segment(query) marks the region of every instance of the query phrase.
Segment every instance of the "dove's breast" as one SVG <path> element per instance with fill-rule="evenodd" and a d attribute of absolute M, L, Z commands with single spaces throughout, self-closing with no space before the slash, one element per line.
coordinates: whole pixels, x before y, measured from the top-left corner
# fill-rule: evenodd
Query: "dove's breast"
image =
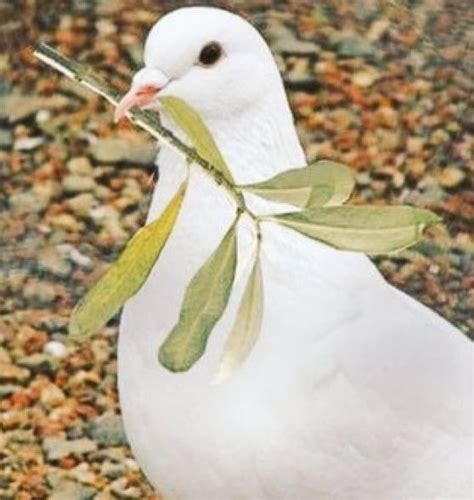
<path fill-rule="evenodd" d="M 472 458 L 470 454 L 472 369 L 472 353 L 469 343 L 447 322 L 387 285 L 366 256 L 334 250 L 272 223 L 263 224 L 262 261 L 265 305 L 261 335 L 249 359 L 238 372 L 220 386 L 210 384 L 248 275 L 254 246 L 254 232 L 249 220 L 242 220 L 238 233 L 239 259 L 236 282 L 228 308 L 211 335 L 205 354 L 188 373 L 171 374 L 157 362 L 157 349 L 177 320 L 184 291 L 192 276 L 217 245 L 236 214 L 233 202 L 209 177 L 193 167 L 187 193 L 177 225 L 147 283 L 124 309 L 119 338 L 119 391 L 125 426 L 134 453 L 151 482 L 171 498 L 202 499 L 351 498 L 470 497 Z M 160 153 L 161 173 L 149 217 L 155 219 L 184 178 L 184 163 L 171 153 Z"/>

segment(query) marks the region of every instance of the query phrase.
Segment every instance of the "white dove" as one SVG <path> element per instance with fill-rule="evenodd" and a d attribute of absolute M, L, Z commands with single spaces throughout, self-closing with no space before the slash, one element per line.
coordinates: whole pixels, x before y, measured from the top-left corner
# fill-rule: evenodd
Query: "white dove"
<path fill-rule="evenodd" d="M 227 309 L 211 335 L 204 355 L 189 372 L 173 374 L 157 361 L 157 349 L 177 321 L 186 285 L 218 244 L 235 216 L 234 200 L 197 167 L 192 167 L 187 193 L 176 226 L 160 258 L 142 289 L 125 307 L 121 321 L 118 358 L 119 390 L 125 428 L 136 458 L 152 484 L 168 498 L 193 499 L 287 499 L 358 498 L 369 499 L 472 498 L 472 362 L 471 342 L 445 320 L 386 283 L 365 255 L 339 251 L 271 222 L 262 223 L 262 266 L 265 302 L 261 334 L 248 360 L 222 384 L 211 384 L 250 269 L 256 236 L 251 222 L 243 218 L 239 224 L 237 281 Z M 159 19 L 146 40 L 143 68 L 135 75 L 132 87 L 118 108 L 119 117 L 134 105 L 159 108 L 158 96 L 180 97 L 198 111 L 212 133 L 238 184 L 265 180 L 282 171 L 306 164 L 279 72 L 270 51 L 260 34 L 242 18 L 218 8 L 195 7 L 179 9 Z M 159 179 L 147 220 L 156 220 L 185 177 L 186 162 L 164 146 L 158 156 Z M 273 204 L 248 195 L 247 202 L 256 213 L 289 211 L 287 206 Z"/>

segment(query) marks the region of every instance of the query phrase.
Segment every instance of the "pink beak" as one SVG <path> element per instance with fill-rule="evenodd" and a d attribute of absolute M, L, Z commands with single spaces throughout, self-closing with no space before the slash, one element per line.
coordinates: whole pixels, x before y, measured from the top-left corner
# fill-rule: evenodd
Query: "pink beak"
<path fill-rule="evenodd" d="M 125 116 L 130 109 L 136 106 L 143 107 L 149 104 L 153 101 L 160 89 L 158 86 L 150 84 L 140 85 L 132 86 L 130 90 L 125 94 L 116 107 L 114 117 L 115 122 L 117 122 Z"/>

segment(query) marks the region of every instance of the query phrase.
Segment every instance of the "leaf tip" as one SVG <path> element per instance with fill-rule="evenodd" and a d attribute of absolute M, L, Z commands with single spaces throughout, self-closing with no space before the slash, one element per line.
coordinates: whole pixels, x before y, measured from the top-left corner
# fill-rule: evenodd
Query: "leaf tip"
<path fill-rule="evenodd" d="M 161 346 L 158 351 L 158 360 L 161 365 L 169 371 L 173 373 L 181 373 L 189 370 L 193 363 L 186 362 L 186 361 L 178 358 L 172 350 L 168 349 L 166 341 Z"/>

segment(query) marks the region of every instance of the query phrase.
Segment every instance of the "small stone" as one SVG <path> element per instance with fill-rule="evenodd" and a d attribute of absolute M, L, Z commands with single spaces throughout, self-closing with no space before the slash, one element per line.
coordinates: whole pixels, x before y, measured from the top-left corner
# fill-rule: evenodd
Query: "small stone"
<path fill-rule="evenodd" d="M 384 151 L 394 151 L 398 146 L 400 142 L 400 135 L 398 131 L 386 130 L 387 129 L 378 128 L 375 133 L 378 140 L 379 148 Z"/>
<path fill-rule="evenodd" d="M 49 224 L 55 228 L 64 230 L 70 232 L 80 232 L 83 228 L 83 224 L 76 220 L 73 215 L 66 213 L 61 213 L 56 215 L 51 216 L 47 219 Z"/>
<path fill-rule="evenodd" d="M 65 396 L 63 392 L 59 387 L 54 384 L 48 384 L 41 390 L 40 395 L 40 402 L 48 409 L 61 405 L 65 400 Z"/>
<path fill-rule="evenodd" d="M 140 490 L 136 487 L 130 486 L 127 485 L 127 478 L 119 478 L 112 483 L 111 487 L 111 491 L 120 498 L 125 499 L 131 499 L 140 498 L 141 494 Z"/>
<path fill-rule="evenodd" d="M 71 273 L 72 267 L 70 263 L 64 257 L 58 249 L 54 247 L 49 247 L 40 251 L 38 255 L 38 264 L 39 268 L 48 272 L 56 276 L 63 278 L 67 277 Z"/>
<path fill-rule="evenodd" d="M 51 492 L 48 496 L 48 500 L 91 500 L 96 495 L 97 491 L 93 488 L 89 486 L 83 485 L 73 480 L 63 477 L 55 483 Z"/>
<path fill-rule="evenodd" d="M 40 373 L 53 374 L 56 370 L 59 364 L 58 359 L 51 356 L 47 354 L 41 353 L 34 353 L 34 354 L 21 358 L 17 361 L 19 365 L 27 368 L 35 373 Z"/>
<path fill-rule="evenodd" d="M 92 156 L 97 162 L 106 163 L 133 163 L 141 165 L 153 165 L 157 152 L 157 145 L 151 141 L 141 140 L 129 140 L 118 138 L 109 138 L 107 139 L 100 139 L 91 145 L 90 149 Z"/>
<path fill-rule="evenodd" d="M 3 347 L 0 347 L 0 362 L 10 363 L 11 361 L 11 356 L 8 350 Z"/>
<path fill-rule="evenodd" d="M 448 188 L 452 188 L 456 187 L 462 183 L 466 177 L 466 175 L 463 171 L 458 168 L 454 167 L 448 167 L 443 169 L 438 177 L 440 184 L 444 187 Z"/>
<path fill-rule="evenodd" d="M 0 400 L 2 399 L 10 396 L 16 392 L 22 389 L 22 386 L 13 384 L 0 384 Z M 0 364 L 0 370 L 1 368 L 1 362 Z"/>
<path fill-rule="evenodd" d="M 3 149 L 10 149 L 13 143 L 13 137 L 12 133 L 10 129 L 0 129 L 0 148 Z"/>
<path fill-rule="evenodd" d="M 95 23 L 98 34 L 102 36 L 108 36 L 113 34 L 117 32 L 117 27 L 111 20 L 107 19 L 100 19 Z"/>
<path fill-rule="evenodd" d="M 93 166 L 91 165 L 90 160 L 86 157 L 76 157 L 70 159 L 67 163 L 67 168 L 70 173 L 74 175 L 85 176 L 92 176 L 94 172 Z"/>
<path fill-rule="evenodd" d="M 56 341 L 50 341 L 45 344 L 43 351 L 44 353 L 59 359 L 62 359 L 66 357 L 68 353 L 68 349 L 62 342 Z"/>
<path fill-rule="evenodd" d="M 82 192 L 93 191 L 97 185 L 92 177 L 87 177 L 80 175 L 74 175 L 72 174 L 67 176 L 63 180 L 63 188 L 66 193 L 80 193 Z"/>
<path fill-rule="evenodd" d="M 89 217 L 91 210 L 97 207 L 98 203 L 94 196 L 90 193 L 83 193 L 78 195 L 73 198 L 66 200 L 66 203 L 71 210 L 76 215 L 80 217 Z"/>
<path fill-rule="evenodd" d="M 118 415 L 110 413 L 106 413 L 93 421 L 88 425 L 87 431 L 91 438 L 101 445 L 108 446 L 116 446 L 126 444 L 127 441 L 121 417 Z"/>
<path fill-rule="evenodd" d="M 19 151 L 29 151 L 33 150 L 37 148 L 43 144 L 45 140 L 43 137 L 24 137 L 16 140 L 14 144 L 14 150 Z"/>
<path fill-rule="evenodd" d="M 431 134 L 430 139 L 430 143 L 435 145 L 439 145 L 444 144 L 450 141 L 450 137 L 449 133 L 442 129 L 437 129 Z"/>
<path fill-rule="evenodd" d="M 374 69 L 368 69 L 355 72 L 352 77 L 352 82 L 356 85 L 360 87 L 365 88 L 372 86 L 380 77 L 379 72 Z"/>
<path fill-rule="evenodd" d="M 420 137 L 408 137 L 406 144 L 407 152 L 413 154 L 417 154 L 423 151 L 423 150 L 425 143 L 425 139 L 424 139 Z"/>
<path fill-rule="evenodd" d="M 405 177 L 403 173 L 398 171 L 397 171 L 393 174 L 392 178 L 392 182 L 393 186 L 399 189 L 405 184 Z"/>
<path fill-rule="evenodd" d="M 43 440 L 43 449 L 48 461 L 56 461 L 61 459 L 70 455 L 81 456 L 97 451 L 97 444 L 93 441 L 87 438 L 83 438 L 74 440 L 67 440 L 62 437 L 49 437 Z"/>
<path fill-rule="evenodd" d="M 26 192 L 15 193 L 10 196 L 8 201 L 11 209 L 15 214 L 20 215 L 32 213 L 38 213 L 45 209 L 48 204 L 48 200 L 43 199 L 32 191 L 24 191 Z"/>
<path fill-rule="evenodd" d="M 65 317 L 54 313 L 48 313 L 44 316 L 43 316 L 39 322 L 39 327 L 50 333 L 54 333 L 65 330 L 67 326 L 69 320 Z"/>
<path fill-rule="evenodd" d="M 377 41 L 386 33 L 390 26 L 390 20 L 386 18 L 379 18 L 374 21 L 370 26 L 366 34 L 367 39 L 371 42 Z"/>
<path fill-rule="evenodd" d="M 17 382 L 21 383 L 26 381 L 30 377 L 30 372 L 28 369 L 22 368 L 13 364 L 5 362 L 0 362 L 0 382 Z"/>
<path fill-rule="evenodd" d="M 70 470 L 68 475 L 81 483 L 89 484 L 93 485 L 96 481 L 97 477 L 95 473 L 91 471 L 89 463 L 83 462 Z"/>
<path fill-rule="evenodd" d="M 115 463 L 108 461 L 104 461 L 101 466 L 101 474 L 105 476 L 110 479 L 117 479 L 125 473 L 125 468 L 123 464 L 119 463 Z"/>
<path fill-rule="evenodd" d="M 349 58 L 356 57 L 367 58 L 371 59 L 377 57 L 377 52 L 374 46 L 366 39 L 357 35 L 345 35 L 341 36 L 337 33 L 337 39 L 334 44 L 337 52 L 340 56 Z"/>
<path fill-rule="evenodd" d="M 92 260 L 88 257 L 84 255 L 80 252 L 76 248 L 69 244 L 65 244 L 58 246 L 59 250 L 67 255 L 69 259 L 77 265 L 83 268 L 88 269 L 92 269 Z"/>
<path fill-rule="evenodd" d="M 127 239 L 127 234 L 122 227 L 120 223 L 120 213 L 111 206 L 104 206 L 102 205 L 91 212 L 91 217 L 105 230 L 99 235 L 99 239 L 111 239 L 113 243 L 121 242 Z"/>
<path fill-rule="evenodd" d="M 28 303 L 33 306 L 43 306 L 51 304 L 55 300 L 56 296 L 55 290 L 53 285 L 48 282 L 44 281 L 40 281 L 35 279 L 30 279 L 26 284 L 23 289 L 23 296 Z"/>
<path fill-rule="evenodd" d="M 68 99 L 61 95 L 55 95 L 51 97 L 46 97 L 31 95 L 11 94 L 11 95 L 0 96 L 0 113 L 7 116 L 10 122 L 15 122 L 27 117 L 43 109 L 54 109 L 63 107 L 69 103 Z"/>
<path fill-rule="evenodd" d="M 398 112 L 393 108 L 389 106 L 382 106 L 376 111 L 375 116 L 377 124 L 389 128 L 394 129 L 398 128 Z"/>
<path fill-rule="evenodd" d="M 419 178 L 424 174 L 426 167 L 425 161 L 420 158 L 412 158 L 414 159 L 409 159 L 406 164 L 406 169 L 407 171 L 412 177 Z"/>

